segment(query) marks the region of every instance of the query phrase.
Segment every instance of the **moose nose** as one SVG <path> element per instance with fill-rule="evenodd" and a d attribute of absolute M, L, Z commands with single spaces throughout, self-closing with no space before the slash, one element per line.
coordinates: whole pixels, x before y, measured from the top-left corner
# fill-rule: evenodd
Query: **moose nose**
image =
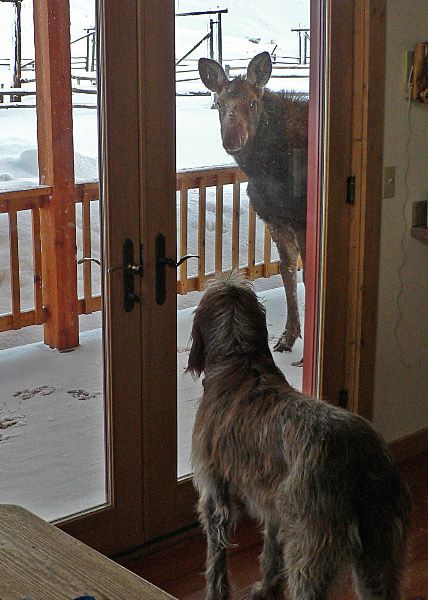
<path fill-rule="evenodd" d="M 229 153 L 235 153 L 239 151 L 244 147 L 247 140 L 247 136 L 246 132 L 237 130 L 231 130 L 224 133 L 223 138 L 223 146 L 225 150 Z"/>

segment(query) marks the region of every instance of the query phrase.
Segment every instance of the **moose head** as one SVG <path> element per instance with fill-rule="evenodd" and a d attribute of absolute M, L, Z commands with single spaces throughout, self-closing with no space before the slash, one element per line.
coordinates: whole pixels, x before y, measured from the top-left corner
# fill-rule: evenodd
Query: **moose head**
<path fill-rule="evenodd" d="M 271 58 L 268 52 L 264 52 L 255 56 L 250 62 L 248 66 L 246 77 L 239 76 L 235 79 L 229 80 L 220 64 L 213 60 L 201 58 L 198 64 L 200 77 L 206 87 L 217 94 L 217 102 L 219 113 L 223 146 L 228 153 L 233 155 L 243 150 L 246 145 L 255 135 L 261 114 L 261 102 L 265 86 L 270 78 L 272 70 Z"/>

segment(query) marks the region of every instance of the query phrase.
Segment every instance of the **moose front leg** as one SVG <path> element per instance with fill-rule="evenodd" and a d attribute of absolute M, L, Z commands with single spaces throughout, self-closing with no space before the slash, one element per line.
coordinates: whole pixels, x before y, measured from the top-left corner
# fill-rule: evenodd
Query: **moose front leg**
<path fill-rule="evenodd" d="M 297 259 L 299 255 L 299 250 L 294 230 L 290 227 L 278 228 L 270 227 L 271 235 L 277 246 L 280 258 L 280 270 L 283 281 L 287 303 L 287 318 L 284 330 L 274 347 L 275 352 L 291 351 L 297 338 L 301 336 L 301 330 L 298 306 L 297 291 Z"/>

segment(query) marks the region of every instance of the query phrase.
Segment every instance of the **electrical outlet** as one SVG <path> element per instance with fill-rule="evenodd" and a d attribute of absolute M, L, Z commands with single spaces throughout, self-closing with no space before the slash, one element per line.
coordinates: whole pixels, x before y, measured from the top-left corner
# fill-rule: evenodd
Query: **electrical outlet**
<path fill-rule="evenodd" d="M 384 167 L 383 176 L 383 198 L 386 199 L 393 198 L 395 195 L 395 166 L 390 166 L 388 167 Z"/>
<path fill-rule="evenodd" d="M 404 92 L 407 99 L 412 91 L 411 83 L 412 69 L 413 69 L 414 51 L 412 50 L 407 50 L 404 54 L 404 64 L 403 73 L 404 77 L 403 84 Z"/>

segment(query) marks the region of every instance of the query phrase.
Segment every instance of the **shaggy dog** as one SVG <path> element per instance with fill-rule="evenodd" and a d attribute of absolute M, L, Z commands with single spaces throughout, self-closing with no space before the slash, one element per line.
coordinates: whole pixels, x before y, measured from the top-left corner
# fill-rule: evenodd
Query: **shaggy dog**
<path fill-rule="evenodd" d="M 197 411 L 192 443 L 194 482 L 199 494 L 199 513 L 208 541 L 207 571 L 207 599 L 224 600 L 230 596 L 226 559 L 229 535 L 238 511 L 243 506 L 264 524 L 264 546 L 261 558 L 262 581 L 253 587 L 252 597 L 256 599 L 281 599 L 286 584 L 292 600 L 325 600 L 331 586 L 345 567 L 352 565 L 359 597 L 363 600 L 399 600 L 410 509 L 409 497 L 384 443 L 366 420 L 347 411 L 303 395 L 292 388 L 274 362 L 269 348 L 264 308 L 248 283 L 234 273 L 210 283 L 195 313 L 188 369 L 195 377 L 205 373 L 203 382 L 204 392 Z"/>

